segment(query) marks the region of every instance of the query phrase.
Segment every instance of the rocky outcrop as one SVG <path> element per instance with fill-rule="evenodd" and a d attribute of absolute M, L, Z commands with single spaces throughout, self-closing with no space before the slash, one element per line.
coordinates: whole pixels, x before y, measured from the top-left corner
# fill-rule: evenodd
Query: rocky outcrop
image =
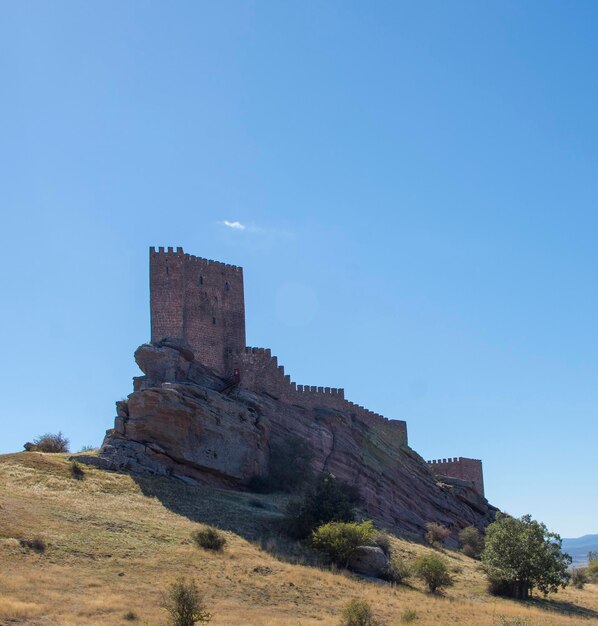
<path fill-rule="evenodd" d="M 348 565 L 350 569 L 358 573 L 366 576 L 380 578 L 384 576 L 388 569 L 389 564 L 389 560 L 387 556 L 381 548 L 377 546 L 360 546 L 350 560 Z"/>
<path fill-rule="evenodd" d="M 354 414 L 324 406 L 292 404 L 270 393 L 258 392 L 220 378 L 197 362 L 188 346 L 177 340 L 165 340 L 159 343 L 142 345 L 134 355 L 145 376 L 134 379 L 134 391 L 127 400 L 118 402 L 115 427 L 108 432 L 96 462 L 114 470 L 170 475 L 186 481 L 244 489 L 254 476 L 267 476 L 270 447 L 290 436 L 299 436 L 309 443 L 313 453 L 314 471 L 328 472 L 358 487 L 363 497 L 366 514 L 391 528 L 421 535 L 427 522 L 434 521 L 450 527 L 455 536 L 459 529 L 471 524 L 481 529 L 492 520 L 496 510 L 465 481 L 438 480 L 422 458 L 409 447 L 397 445 L 385 432 L 361 421 Z"/>

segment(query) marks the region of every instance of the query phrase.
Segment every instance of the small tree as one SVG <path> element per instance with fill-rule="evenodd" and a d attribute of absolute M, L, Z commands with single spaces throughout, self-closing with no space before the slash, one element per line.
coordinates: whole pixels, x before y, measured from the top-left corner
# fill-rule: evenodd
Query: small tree
<path fill-rule="evenodd" d="M 484 547 L 484 539 L 477 528 L 469 526 L 460 531 L 459 538 L 462 544 L 462 549 L 464 554 L 472 558 L 479 558 Z"/>
<path fill-rule="evenodd" d="M 567 585 L 570 578 L 567 568 L 572 559 L 561 551 L 561 539 L 559 535 L 548 531 L 545 525 L 532 519 L 529 514 L 518 519 L 498 513 L 495 522 L 489 525 L 486 531 L 486 543 L 482 556 L 485 571 L 490 583 L 490 592 L 520 599 L 527 599 L 534 588 L 538 589 L 545 595 Z"/>
<path fill-rule="evenodd" d="M 379 621 L 376 619 L 370 606 L 366 601 L 354 599 L 348 604 L 343 611 L 340 626 L 381 626 Z"/>
<path fill-rule="evenodd" d="M 302 499 L 291 501 L 287 507 L 283 528 L 292 538 L 303 539 L 309 537 L 313 530 L 325 523 L 332 521 L 347 522 L 353 521 L 355 517 L 355 509 L 360 500 L 359 493 L 356 487 L 346 484 L 330 474 L 322 474 L 311 488 L 307 491 Z"/>
<path fill-rule="evenodd" d="M 376 532 L 371 521 L 365 521 L 360 524 L 353 522 L 331 522 L 323 525 L 313 532 L 312 539 L 312 544 L 315 549 L 325 554 L 335 563 L 346 568 L 352 557 L 354 557 L 360 547 L 371 543 L 376 536 Z"/>
<path fill-rule="evenodd" d="M 437 546 L 441 546 L 445 540 L 449 537 L 450 531 L 447 527 L 435 522 L 430 522 L 426 524 L 427 533 L 426 531 L 426 540 L 432 545 Z"/>
<path fill-rule="evenodd" d="M 446 560 L 437 554 L 426 554 L 417 558 L 413 564 L 413 573 L 426 584 L 430 593 L 435 593 L 436 591 L 453 584 L 452 576 L 451 578 Z"/>
<path fill-rule="evenodd" d="M 162 607 L 169 613 L 169 623 L 173 626 L 193 626 L 199 622 L 210 622 L 212 615 L 207 612 L 205 604 L 194 580 L 187 582 L 184 578 L 180 578 L 172 584 L 163 598 L 162 603 Z"/>
<path fill-rule="evenodd" d="M 269 471 L 267 477 L 257 476 L 252 479 L 249 485 L 250 489 L 262 493 L 276 492 L 280 491 L 290 493 L 298 490 L 313 479 L 312 461 L 313 457 L 313 450 L 305 439 L 295 436 L 291 436 L 285 439 L 271 444 L 269 458 Z"/>

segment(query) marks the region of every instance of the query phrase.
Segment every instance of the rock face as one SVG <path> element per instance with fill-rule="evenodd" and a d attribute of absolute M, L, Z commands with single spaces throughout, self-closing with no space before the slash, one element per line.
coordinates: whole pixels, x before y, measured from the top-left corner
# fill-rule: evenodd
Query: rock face
<path fill-rule="evenodd" d="M 220 378 L 196 361 L 189 347 L 178 340 L 165 340 L 158 343 L 141 345 L 135 353 L 135 359 L 145 375 L 134 379 L 134 391 L 127 400 L 118 402 L 115 427 L 107 433 L 97 463 L 114 470 L 169 475 L 185 481 L 244 489 L 253 476 L 267 476 L 270 447 L 290 436 L 299 436 L 311 445 L 315 472 L 328 472 L 347 482 L 357 485 L 363 497 L 366 514 L 393 529 L 422 535 L 427 522 L 434 521 L 450 527 L 455 537 L 460 528 L 470 525 L 482 528 L 492 520 L 496 510 L 465 481 L 438 481 L 424 460 L 416 452 L 346 411 L 323 406 L 299 406 L 269 393 L 260 393 Z"/>

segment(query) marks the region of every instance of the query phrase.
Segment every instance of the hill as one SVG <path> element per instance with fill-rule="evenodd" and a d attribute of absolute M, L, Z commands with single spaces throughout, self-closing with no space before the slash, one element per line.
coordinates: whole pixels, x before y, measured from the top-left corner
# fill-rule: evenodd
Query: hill
<path fill-rule="evenodd" d="M 401 617 L 408 609 L 417 612 L 416 626 L 455 624 L 474 626 L 514 625 L 549 626 L 598 623 L 598 585 L 589 585 L 583 590 L 568 589 L 547 600 L 536 599 L 525 604 L 489 596 L 478 563 L 456 552 L 446 551 L 456 583 L 444 596 L 429 596 L 416 581 L 405 587 L 370 581 L 323 566 L 310 565 L 310 556 L 303 550 L 278 538 L 273 528 L 285 500 L 281 496 L 261 496 L 207 486 L 189 485 L 162 477 L 137 478 L 86 466 L 84 480 L 73 480 L 66 456 L 32 452 L 0 456 L 0 625 L 18 624 L 76 626 L 134 623 L 153 625 L 164 624 L 164 611 L 159 607 L 163 590 L 179 575 L 193 576 L 204 593 L 216 626 L 314 624 L 329 626 L 338 625 L 340 610 L 353 598 L 367 599 L 387 626 L 402 624 Z M 222 555 L 201 551 L 190 540 L 190 532 L 208 522 L 224 530 L 229 544 Z M 417 543 L 393 538 L 393 548 L 407 561 L 429 549 Z M 48 545 L 41 555 L 23 546 L 19 540 L 41 538 Z M 123 618 L 130 610 L 138 617 L 130 623 Z"/>
<path fill-rule="evenodd" d="M 586 565 L 588 560 L 588 552 L 593 551 L 598 552 L 598 534 L 591 534 L 576 538 L 567 538 L 563 539 L 563 550 L 569 554 L 573 559 L 573 565 L 578 566 Z"/>

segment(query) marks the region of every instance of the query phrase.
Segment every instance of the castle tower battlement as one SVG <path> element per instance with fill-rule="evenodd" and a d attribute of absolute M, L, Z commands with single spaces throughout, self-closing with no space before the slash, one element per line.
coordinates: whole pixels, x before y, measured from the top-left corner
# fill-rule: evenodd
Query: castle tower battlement
<path fill-rule="evenodd" d="M 243 268 L 185 254 L 182 248 L 150 248 L 150 295 L 151 339 L 156 342 L 168 337 L 182 338 L 192 347 L 198 360 L 222 376 L 230 375 L 234 366 L 235 355 L 245 351 L 245 319 L 243 277 Z"/>
<path fill-rule="evenodd" d="M 482 464 L 482 460 L 463 457 L 447 458 L 428 461 L 429 468 L 437 475 L 464 480 L 472 482 L 476 491 L 484 497 L 484 486 Z"/>

